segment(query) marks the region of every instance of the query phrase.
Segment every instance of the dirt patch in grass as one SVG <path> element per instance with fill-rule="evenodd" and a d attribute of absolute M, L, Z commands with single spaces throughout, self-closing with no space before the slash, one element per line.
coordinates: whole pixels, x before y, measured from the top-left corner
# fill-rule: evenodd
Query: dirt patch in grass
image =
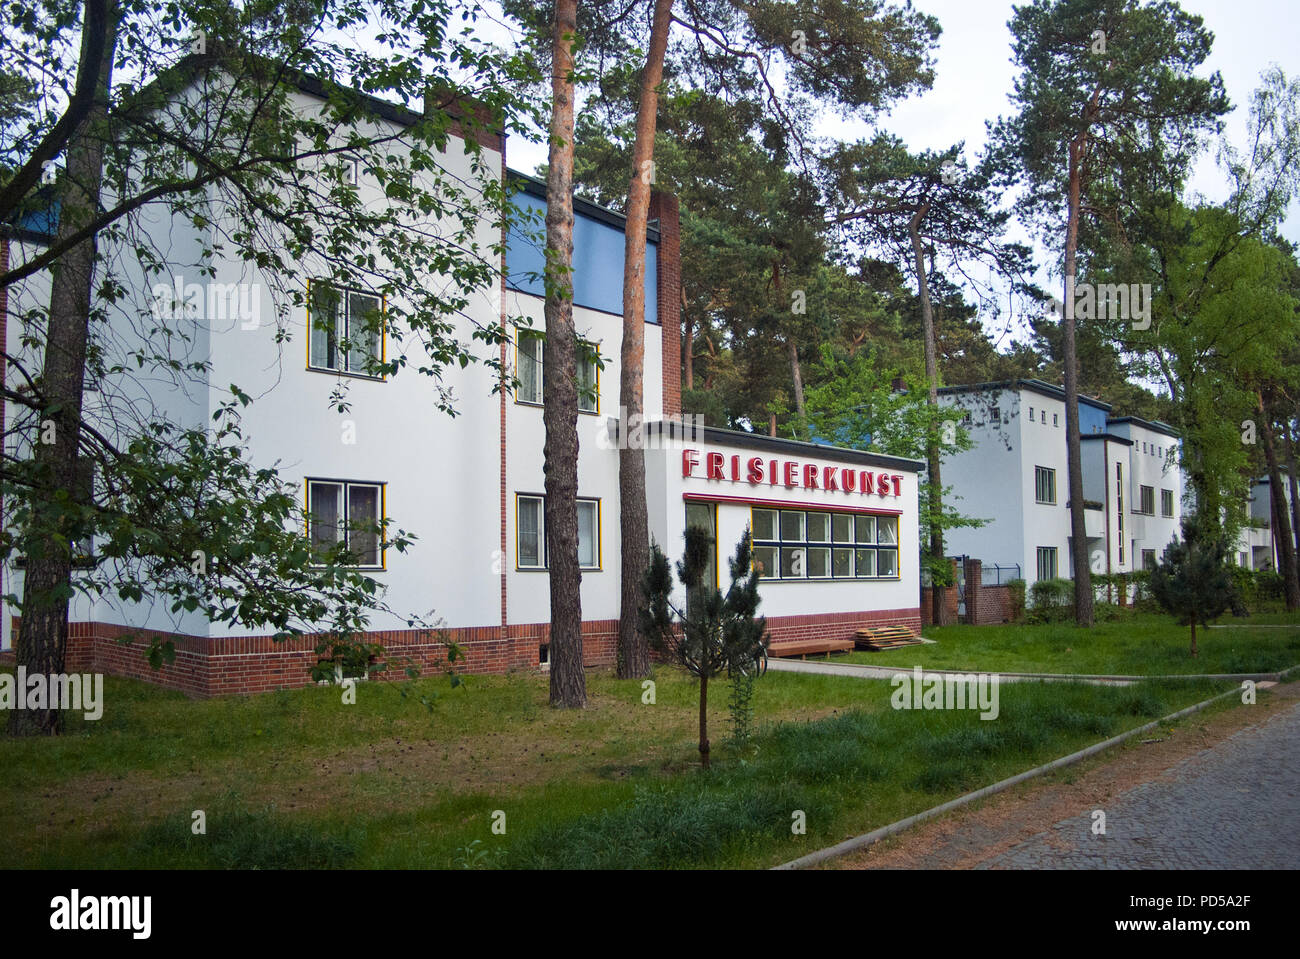
<path fill-rule="evenodd" d="M 643 705 L 640 683 L 591 675 L 588 710 L 551 710 L 544 676 L 484 679 L 435 697 L 429 709 L 390 686 L 365 687 L 356 705 L 341 706 L 333 692 L 310 690 L 230 702 L 130 704 L 115 722 L 55 744 L 8 743 L 9 754 L 28 771 L 0 801 L 0 863 L 11 866 L 216 866 L 246 860 L 265 838 L 269 856 L 249 863 L 344 861 L 366 868 L 420 864 L 454 868 L 469 839 L 488 840 L 486 821 L 491 809 L 510 809 L 511 841 L 492 843 L 494 852 L 534 866 L 554 863 L 570 841 L 586 843 L 563 863 L 607 862 L 618 842 L 628 855 L 611 863 L 768 865 L 776 854 L 794 857 L 788 810 L 802 808 L 821 831 L 809 840 L 823 846 L 831 833 L 859 832 L 1089 741 L 1110 729 L 1173 711 L 1171 703 L 1205 698 L 1190 690 L 1018 686 L 1008 691 L 997 737 L 968 712 L 904 713 L 889 708 L 889 684 L 817 675 L 773 674 L 754 690 L 759 740 L 741 755 L 725 743 L 730 732 L 724 687 L 711 699 L 710 729 L 718 775 L 698 783 L 696 741 L 696 687 L 689 679 L 657 672 L 658 705 Z M 917 792 L 916 774 L 931 762 L 957 764 L 952 780 Z M 222 846 L 187 839 L 191 811 L 204 809 Z M 700 856 L 672 842 L 703 835 L 723 843 Z M 303 822 L 339 846 L 315 846 L 300 834 Z"/>
<path fill-rule="evenodd" d="M 264 751 L 252 755 L 178 756 L 159 768 L 86 773 L 70 776 L 53 787 L 27 792 L 23 806 L 35 800 L 42 806 L 36 818 L 10 805 L 9 817 L 25 821 L 23 847 L 34 848 L 63 840 L 69 830 L 128 828 L 142 818 L 183 810 L 272 806 L 284 812 L 342 816 L 372 814 L 378 804 L 388 813 L 414 812 L 434 802 L 468 794 L 517 795 L 553 782 L 602 783 L 649 779 L 677 773 L 696 764 L 696 712 L 680 703 L 645 706 L 626 689 L 613 688 L 593 676 L 587 709 L 575 713 L 549 709 L 544 677 L 525 681 L 537 710 L 501 721 L 504 729 L 486 730 L 467 720 L 471 728 L 458 731 L 441 722 L 339 747 L 315 745 Z M 837 714 L 843 708 L 798 706 L 760 712 L 760 722 L 784 721 L 807 722 Z M 718 693 L 711 701 L 710 732 L 716 749 L 730 733 L 724 695 Z M 676 677 L 660 684 L 660 695 L 693 696 L 690 684 Z"/>
<path fill-rule="evenodd" d="M 1052 824 L 1079 814 L 1082 809 L 1104 808 L 1110 801 L 1138 785 L 1165 779 L 1176 765 L 1245 728 L 1267 721 L 1300 700 L 1300 682 L 1293 682 L 1260 692 L 1257 705 L 1215 709 L 1184 719 L 1177 726 L 1154 731 L 1091 760 L 1008 790 L 980 803 L 919 826 L 860 851 L 823 864 L 820 869 L 970 869 L 1049 829 Z"/>

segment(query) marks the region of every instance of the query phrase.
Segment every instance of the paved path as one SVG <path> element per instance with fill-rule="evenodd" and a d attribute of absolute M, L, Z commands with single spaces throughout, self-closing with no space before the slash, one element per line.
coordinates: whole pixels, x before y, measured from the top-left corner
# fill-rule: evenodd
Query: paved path
<path fill-rule="evenodd" d="M 976 866 L 982 869 L 1224 869 L 1300 869 L 1300 708 L 1298 704 L 1258 725 L 1243 729 L 1222 742 L 1174 766 L 1163 777 L 1123 793 L 1105 807 L 1105 835 L 1092 835 L 1092 811 L 1056 823 L 1048 830 Z"/>
<path fill-rule="evenodd" d="M 1000 682 L 1038 681 L 1055 682 L 1074 682 L 1097 685 L 1128 685 L 1148 679 L 1188 679 L 1276 681 L 1282 677 L 1280 673 L 1189 674 L 1157 676 L 1028 673 L 926 668 L 923 675 L 997 675 Z M 900 673 L 910 675 L 915 667 L 902 665 L 888 666 L 828 660 L 804 660 L 773 658 L 769 659 L 768 671 L 813 673 L 867 679 L 888 680 Z"/>

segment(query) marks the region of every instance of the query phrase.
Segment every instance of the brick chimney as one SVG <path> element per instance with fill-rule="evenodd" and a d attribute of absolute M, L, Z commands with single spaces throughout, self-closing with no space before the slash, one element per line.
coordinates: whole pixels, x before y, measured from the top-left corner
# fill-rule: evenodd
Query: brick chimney
<path fill-rule="evenodd" d="M 500 118 L 494 118 L 490 109 L 484 104 L 472 98 L 461 95 L 445 85 L 430 84 L 426 87 L 423 97 L 423 113 L 427 117 L 443 110 L 458 121 L 469 118 L 476 122 L 472 130 L 465 130 L 465 124 L 458 122 L 452 124 L 451 133 L 464 139 L 471 136 L 483 147 L 504 153 L 504 127 Z"/>
<path fill-rule="evenodd" d="M 652 190 L 647 218 L 658 221 L 660 237 L 657 256 L 657 312 L 662 338 L 663 411 L 664 417 L 677 416 L 681 413 L 682 366 L 681 349 L 681 270 L 679 208 L 677 195 Z"/>

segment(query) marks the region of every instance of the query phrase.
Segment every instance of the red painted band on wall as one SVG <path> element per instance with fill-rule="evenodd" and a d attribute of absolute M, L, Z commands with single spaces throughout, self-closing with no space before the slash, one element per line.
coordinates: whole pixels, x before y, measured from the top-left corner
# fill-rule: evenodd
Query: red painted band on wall
<path fill-rule="evenodd" d="M 715 494 L 684 493 L 683 501 L 702 502 L 720 502 L 806 510 L 872 515 L 901 516 L 902 510 L 873 507 L 863 507 L 823 503 L 814 503 L 772 499 L 752 496 L 731 496 Z"/>

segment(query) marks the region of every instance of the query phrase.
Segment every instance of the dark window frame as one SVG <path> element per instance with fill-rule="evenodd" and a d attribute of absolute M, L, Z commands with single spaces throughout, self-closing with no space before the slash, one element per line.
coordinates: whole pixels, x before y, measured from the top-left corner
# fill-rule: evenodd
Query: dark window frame
<path fill-rule="evenodd" d="M 750 529 L 752 534 L 755 528 L 755 511 L 775 513 L 775 537 L 753 537 L 754 561 L 758 562 L 759 551 L 775 550 L 774 574 L 768 576 L 765 565 L 760 575 L 763 582 L 842 582 L 899 581 L 902 577 L 901 545 L 899 541 L 899 517 L 893 514 L 862 512 L 846 512 L 829 509 L 789 509 L 755 503 L 751 505 Z M 782 571 L 786 550 L 793 552 L 804 549 L 803 563 L 804 575 L 784 575 Z M 825 575 L 808 576 L 808 553 L 810 549 L 825 550 L 827 562 Z M 801 514 L 801 536 L 787 539 L 781 528 L 782 515 L 787 514 Z M 809 539 L 809 515 L 827 516 L 825 523 L 827 540 Z M 836 574 L 836 551 L 852 554 L 853 575 Z M 871 553 L 875 571 L 870 575 L 858 575 L 858 553 Z M 894 575 L 879 576 L 881 552 L 894 555 Z M 851 518 L 850 539 L 836 539 L 836 518 Z M 871 519 L 872 533 L 869 541 L 858 539 L 858 519 Z M 881 543 L 879 530 L 882 520 L 892 525 L 894 541 Z"/>
<path fill-rule="evenodd" d="M 352 332 L 351 295 L 374 299 L 378 304 L 379 318 L 378 333 L 378 352 L 373 358 L 379 364 L 386 364 L 387 328 L 386 316 L 387 298 L 364 289 L 337 284 L 327 279 L 308 280 L 307 301 L 307 371 L 358 378 L 378 382 L 386 382 L 386 375 L 350 369 L 352 351 Z M 315 326 L 317 311 L 317 297 L 320 286 L 337 294 L 335 321 L 336 327 L 333 333 Z M 312 347 L 313 333 L 326 332 L 332 339 L 327 341 L 327 352 L 331 352 L 337 365 L 333 367 L 314 364 L 312 360 Z M 343 337 L 338 334 L 338 309 L 344 312 Z"/>
<path fill-rule="evenodd" d="M 383 528 L 387 516 L 386 499 L 386 481 L 344 479 L 335 477 L 305 476 L 304 485 L 305 511 L 307 515 L 307 535 L 310 543 L 313 532 L 313 485 L 328 485 L 342 486 L 342 498 L 343 514 L 340 520 L 340 533 L 350 545 L 351 530 L 351 501 L 350 490 L 354 487 L 367 487 L 378 489 L 377 505 L 379 530 L 377 544 L 378 564 L 350 563 L 348 568 L 364 571 L 385 571 L 388 544 Z"/>

